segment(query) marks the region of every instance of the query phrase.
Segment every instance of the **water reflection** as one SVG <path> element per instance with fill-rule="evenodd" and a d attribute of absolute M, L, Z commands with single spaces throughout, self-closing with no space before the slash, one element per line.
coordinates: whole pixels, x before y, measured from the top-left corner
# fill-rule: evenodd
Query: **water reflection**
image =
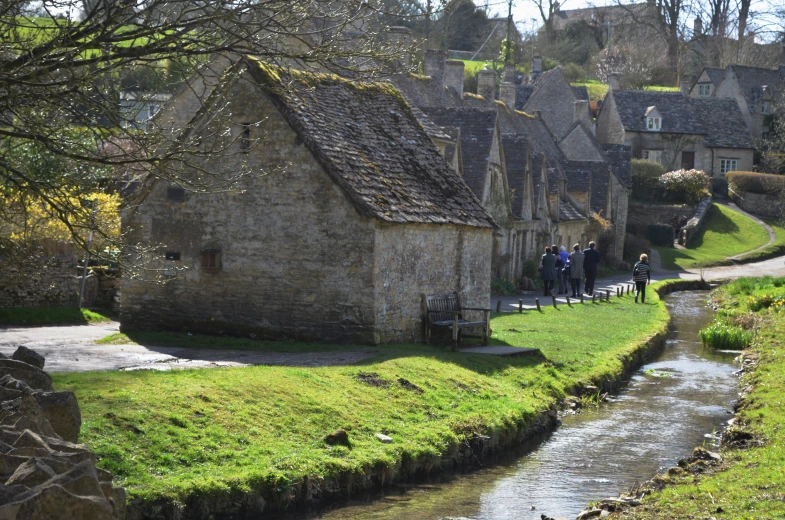
<path fill-rule="evenodd" d="M 626 390 L 607 405 L 597 410 L 565 417 L 560 428 L 538 441 L 535 449 L 482 470 L 458 476 L 446 476 L 427 485 L 394 488 L 382 496 L 352 502 L 332 511 L 307 514 L 299 517 L 330 520 L 349 519 L 432 519 L 463 517 L 479 520 L 539 520 L 542 513 L 555 517 L 573 518 L 591 501 L 619 494 L 670 466 L 708 439 L 703 436 L 718 429 L 730 418 L 729 411 L 737 390 L 732 353 L 716 353 L 703 350 L 696 333 L 711 319 L 711 310 L 705 305 L 706 293 L 686 292 L 671 295 L 667 301 L 674 327 L 662 354 L 635 374 Z"/>

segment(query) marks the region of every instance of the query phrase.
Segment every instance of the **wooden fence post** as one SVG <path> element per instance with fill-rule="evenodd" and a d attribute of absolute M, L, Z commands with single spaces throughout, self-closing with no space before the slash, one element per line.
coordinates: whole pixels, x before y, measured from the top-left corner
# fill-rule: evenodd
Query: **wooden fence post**
<path fill-rule="evenodd" d="M 552 295 L 552 303 L 554 308 L 555 308 L 556 310 L 557 306 L 556 296 Z"/>
<path fill-rule="evenodd" d="M 501 312 L 501 300 L 497 300 L 496 311 L 497 313 Z"/>
<path fill-rule="evenodd" d="M 540 312 L 542 312 L 540 304 L 539 298 L 537 298 L 535 299 L 537 310 Z"/>
<path fill-rule="evenodd" d="M 570 302 L 570 297 L 568 296 L 567 295 L 566 300 L 568 307 L 572 307 L 571 300 Z"/>
<path fill-rule="evenodd" d="M 580 303 L 583 304 L 584 304 L 584 295 L 582 292 L 580 295 Z"/>
<path fill-rule="evenodd" d="M 522 313 L 523 309 L 523 300 L 521 299 L 519 299 L 519 313 Z"/>

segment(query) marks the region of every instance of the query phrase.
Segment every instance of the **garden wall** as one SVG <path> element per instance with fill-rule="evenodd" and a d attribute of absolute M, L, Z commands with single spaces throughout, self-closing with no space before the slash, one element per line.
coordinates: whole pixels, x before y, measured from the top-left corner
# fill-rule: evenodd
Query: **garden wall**
<path fill-rule="evenodd" d="M 735 190 L 730 192 L 732 199 L 736 205 L 745 211 L 759 216 L 781 218 L 785 213 L 785 199 L 780 196 L 765 195 Z"/>
<path fill-rule="evenodd" d="M 691 238 L 699 233 L 703 228 L 712 207 L 712 198 L 706 198 L 700 202 L 694 215 L 681 230 L 679 236 L 678 243 L 687 247 Z"/>

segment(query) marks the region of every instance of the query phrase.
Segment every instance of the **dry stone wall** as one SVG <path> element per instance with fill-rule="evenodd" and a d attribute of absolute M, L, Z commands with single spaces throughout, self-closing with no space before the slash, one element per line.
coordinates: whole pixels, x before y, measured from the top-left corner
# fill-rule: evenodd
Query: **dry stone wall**
<path fill-rule="evenodd" d="M 781 218 L 785 213 L 785 201 L 782 197 L 745 192 L 738 190 L 734 187 L 737 191 L 732 192 L 734 202 L 743 210 L 759 216 Z"/>
<path fill-rule="evenodd" d="M 79 278 L 76 274 L 75 262 L 73 258 L 44 258 L 30 261 L 21 266 L 7 262 L 0 261 L 0 308 L 11 307 L 34 307 L 75 305 L 78 296 L 79 286 Z"/>
<path fill-rule="evenodd" d="M 61 519 L 120 520 L 125 518 L 125 489 L 112 485 L 112 474 L 96 467 L 96 455 L 77 442 L 82 419 L 74 393 L 53 391 L 51 377 L 43 370 L 45 359 L 35 352 L 21 346 L 10 359 L 0 354 L 0 470 L 0 518 L 8 520 Z"/>

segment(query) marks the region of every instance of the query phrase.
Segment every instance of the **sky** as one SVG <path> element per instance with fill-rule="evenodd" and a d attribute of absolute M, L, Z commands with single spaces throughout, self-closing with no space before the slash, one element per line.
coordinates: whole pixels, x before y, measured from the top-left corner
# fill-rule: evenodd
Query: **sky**
<path fill-rule="evenodd" d="M 530 32 L 541 26 L 542 22 L 539 11 L 533 0 L 514 0 L 513 11 L 513 17 L 521 32 Z M 562 0 L 565 9 L 574 9 L 604 5 L 617 5 L 616 0 Z M 752 13 L 781 9 L 785 10 L 785 0 L 753 0 Z M 477 6 L 484 6 L 486 1 L 488 2 L 490 14 L 500 16 L 507 16 L 507 2 L 504 0 L 473 0 Z M 778 23 L 775 27 L 771 20 L 764 17 L 759 17 L 758 24 L 763 33 L 767 30 L 782 30 Z M 636 0 L 635 3 L 641 3 L 646 0 Z M 630 3 L 630 0 L 622 0 L 623 3 Z M 694 14 L 689 14 L 690 18 L 694 18 Z M 695 0 L 699 3 L 703 0 Z"/>

